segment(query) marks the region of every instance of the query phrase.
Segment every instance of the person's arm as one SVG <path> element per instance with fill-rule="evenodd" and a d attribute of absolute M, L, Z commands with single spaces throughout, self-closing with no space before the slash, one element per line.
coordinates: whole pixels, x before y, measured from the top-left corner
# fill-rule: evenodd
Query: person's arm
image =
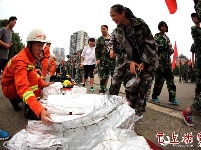
<path fill-rule="evenodd" d="M 0 40 L 0 46 L 6 47 L 7 49 L 7 44 Z M 1 38 L 1 37 L 0 36 L 0 38 Z"/>
<path fill-rule="evenodd" d="M 102 46 L 101 48 L 101 41 L 99 37 L 98 40 L 96 42 L 95 52 L 96 60 L 100 60 L 101 58 L 101 54 L 102 48 L 101 50 Z"/>
<path fill-rule="evenodd" d="M 46 83 L 39 75 L 38 77 L 38 86 L 40 89 L 44 89 L 42 88 L 45 87 Z"/>
<path fill-rule="evenodd" d="M 200 43 L 201 39 L 201 37 L 199 33 L 198 34 L 197 29 L 194 25 L 192 28 L 191 26 L 191 34 L 192 38 L 194 41 L 195 47 L 196 45 L 196 44 Z"/>
<path fill-rule="evenodd" d="M 86 47 L 85 47 L 82 52 L 81 57 L 81 66 L 83 66 L 84 59 L 85 55 Z"/>
<path fill-rule="evenodd" d="M 194 60 L 195 50 L 195 46 L 194 42 L 191 46 L 190 52 L 192 53 L 192 67 L 191 65 L 192 69 L 194 69 L 194 62 L 195 58 Z"/>
<path fill-rule="evenodd" d="M 148 26 L 144 21 L 145 20 L 141 20 L 142 25 L 142 29 L 143 35 L 144 45 L 141 50 L 142 52 L 142 54 L 141 59 L 144 64 L 146 68 L 146 70 L 150 71 L 151 72 L 156 70 L 158 66 L 158 48 L 155 40 L 151 32 L 151 31 Z"/>
<path fill-rule="evenodd" d="M 11 44 L 6 43 L 1 40 L 1 39 L 3 36 L 5 32 L 5 30 L 6 29 L 2 28 L 0 30 L 0 46 L 4 47 L 8 49 L 10 48 Z"/>
<path fill-rule="evenodd" d="M 38 117 L 40 117 L 40 113 L 45 109 L 37 100 L 37 99 L 29 85 L 29 81 L 27 75 L 27 64 L 21 61 L 15 61 L 17 62 L 12 62 L 16 64 L 12 66 L 13 68 L 15 86 L 16 86 L 17 93 L 24 102 L 29 105 L 29 106 Z"/>
<path fill-rule="evenodd" d="M 113 33 L 112 31 L 111 35 L 108 47 L 109 47 L 110 53 L 110 58 L 113 59 L 115 58 L 115 54 L 119 55 L 119 51 L 116 47 L 115 49 L 116 44 L 114 43 L 116 43 L 115 32 L 117 31 L 113 30 Z"/>
<path fill-rule="evenodd" d="M 81 57 L 81 65 L 83 65 L 84 59 L 84 57 Z"/>
<path fill-rule="evenodd" d="M 194 53 L 192 51 L 192 67 L 194 70 Z"/>

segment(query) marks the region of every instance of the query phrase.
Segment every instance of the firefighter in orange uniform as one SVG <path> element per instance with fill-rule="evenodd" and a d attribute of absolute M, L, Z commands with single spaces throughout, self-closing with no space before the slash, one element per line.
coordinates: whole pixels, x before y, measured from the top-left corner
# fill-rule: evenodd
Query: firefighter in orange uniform
<path fill-rule="evenodd" d="M 55 74 L 56 70 L 56 66 L 55 55 L 53 54 L 51 55 L 50 64 L 50 77 Z"/>
<path fill-rule="evenodd" d="M 37 76 L 37 73 L 34 65 L 35 65 L 36 60 L 40 60 L 42 53 L 43 49 L 43 45 L 44 45 L 46 41 L 46 37 L 43 31 L 39 29 L 33 29 L 29 34 L 27 40 L 27 46 L 24 48 L 8 62 L 3 73 L 2 78 L 2 89 L 3 93 L 10 101 L 15 110 L 18 111 L 22 109 L 19 105 L 19 104 L 22 100 L 28 108 L 39 118 L 40 118 L 43 123 L 48 124 L 53 124 L 47 118 L 51 119 L 50 115 L 46 110 L 37 100 L 36 96 L 40 95 L 36 92 L 39 88 L 41 89 L 44 87 L 48 87 L 52 82 L 46 82 Z M 25 111 L 27 110 L 26 108 Z"/>
<path fill-rule="evenodd" d="M 50 55 L 50 50 L 51 42 L 49 41 L 47 41 L 45 46 L 44 49 L 44 55 L 42 60 L 41 60 L 42 74 L 42 78 L 45 80 L 46 79 L 46 75 L 48 71 L 48 63 Z"/>

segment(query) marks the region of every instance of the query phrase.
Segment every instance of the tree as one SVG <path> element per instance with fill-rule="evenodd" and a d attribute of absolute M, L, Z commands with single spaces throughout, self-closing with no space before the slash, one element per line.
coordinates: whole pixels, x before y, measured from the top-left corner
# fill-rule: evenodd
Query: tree
<path fill-rule="evenodd" d="M 11 33 L 12 31 L 12 41 L 13 45 L 11 47 L 9 51 L 9 57 L 8 59 L 12 58 L 14 56 L 24 47 L 26 46 L 21 42 L 21 40 L 19 34 L 20 33 L 15 33 L 12 29 Z M 0 20 L 0 28 L 5 27 L 7 26 L 8 20 L 6 19 L 2 20 Z"/>

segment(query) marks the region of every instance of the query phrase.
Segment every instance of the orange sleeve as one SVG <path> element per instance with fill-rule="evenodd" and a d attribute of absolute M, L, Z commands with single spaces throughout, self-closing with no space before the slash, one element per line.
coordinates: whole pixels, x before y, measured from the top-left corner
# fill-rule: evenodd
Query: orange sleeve
<path fill-rule="evenodd" d="M 50 60 L 50 66 L 55 64 L 54 63 L 54 62 L 52 57 Z"/>
<path fill-rule="evenodd" d="M 45 57 L 49 58 L 50 56 L 50 48 L 47 46 L 45 46 L 44 51 L 44 57 Z"/>
<path fill-rule="evenodd" d="M 38 77 L 38 85 L 40 89 L 42 89 L 46 83 L 41 77 Z"/>
<path fill-rule="evenodd" d="M 15 86 L 16 86 L 17 93 L 23 101 L 29 105 L 29 106 L 38 117 L 43 109 L 44 110 L 46 109 L 38 102 L 36 97 L 30 87 L 30 86 L 27 75 L 27 64 L 26 64 L 22 61 L 15 61 L 13 65 L 12 66 L 13 71 L 14 75 Z"/>

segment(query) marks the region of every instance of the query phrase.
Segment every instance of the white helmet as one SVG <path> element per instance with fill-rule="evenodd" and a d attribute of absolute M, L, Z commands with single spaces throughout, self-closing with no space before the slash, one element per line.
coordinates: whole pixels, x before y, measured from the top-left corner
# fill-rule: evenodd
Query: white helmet
<path fill-rule="evenodd" d="M 45 44 L 46 40 L 46 36 L 43 30 L 39 29 L 40 28 L 36 28 L 32 30 L 29 34 L 27 38 L 27 42 L 31 41 L 35 41 L 44 42 Z"/>
<path fill-rule="evenodd" d="M 52 57 L 55 57 L 55 55 L 53 54 L 49 55 Z"/>
<path fill-rule="evenodd" d="M 45 42 L 51 44 L 51 41 L 47 41 Z"/>

